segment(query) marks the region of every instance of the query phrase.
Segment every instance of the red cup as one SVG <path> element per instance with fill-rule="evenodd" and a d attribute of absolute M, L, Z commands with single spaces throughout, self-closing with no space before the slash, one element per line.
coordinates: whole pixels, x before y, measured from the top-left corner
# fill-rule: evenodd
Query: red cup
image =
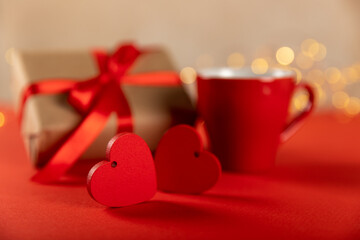
<path fill-rule="evenodd" d="M 197 79 L 198 91 L 198 110 L 205 123 L 210 138 L 211 150 L 219 159 L 224 170 L 238 172 L 263 172 L 272 168 L 275 164 L 276 153 L 280 143 L 282 143 L 295 133 L 312 110 L 314 105 L 314 94 L 312 88 L 306 84 L 296 84 L 296 75 L 292 70 L 270 69 L 266 74 L 256 75 L 249 69 L 214 68 L 199 71 Z M 306 107 L 291 120 L 287 122 L 289 104 L 294 92 L 299 89 L 303 89 L 309 93 L 309 100 Z"/>

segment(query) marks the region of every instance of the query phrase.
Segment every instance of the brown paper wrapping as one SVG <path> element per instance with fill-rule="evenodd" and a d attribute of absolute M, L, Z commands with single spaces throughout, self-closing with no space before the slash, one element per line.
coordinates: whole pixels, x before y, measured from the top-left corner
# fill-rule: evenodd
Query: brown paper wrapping
<path fill-rule="evenodd" d="M 127 85 L 123 84 L 122 88 L 130 106 L 133 118 L 134 132 L 143 138 L 153 151 L 163 134 L 170 126 L 180 123 L 192 124 L 195 118 L 195 111 L 188 97 L 181 86 L 147 86 Z M 49 160 L 61 143 L 81 121 L 83 117 L 68 103 L 66 94 L 59 94 L 55 95 L 35 95 L 27 101 L 21 128 L 24 140 L 30 157 L 36 166 L 41 166 Z M 13 56 L 13 75 L 12 88 L 14 93 L 16 106 L 18 106 L 24 88 L 31 83 L 41 80 L 56 78 L 66 78 L 84 80 L 97 75 L 97 67 L 93 55 L 88 51 L 26 51 L 16 50 Z M 154 71 L 175 70 L 172 62 L 164 50 L 159 49 L 140 56 L 129 73 L 142 73 Z M 83 159 L 95 159 L 104 157 L 107 143 L 116 133 L 116 117 L 113 113 L 101 134 L 81 157 Z"/>

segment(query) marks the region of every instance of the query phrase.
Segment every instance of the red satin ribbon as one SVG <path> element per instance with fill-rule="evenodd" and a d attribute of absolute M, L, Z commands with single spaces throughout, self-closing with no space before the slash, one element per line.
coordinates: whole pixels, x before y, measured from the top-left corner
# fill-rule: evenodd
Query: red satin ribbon
<path fill-rule="evenodd" d="M 117 116 L 117 132 L 127 131 L 131 132 L 133 129 L 131 111 L 124 94 L 121 89 L 120 84 L 124 82 L 136 84 L 159 79 L 171 85 L 179 83 L 179 79 L 177 74 L 173 72 L 163 72 L 133 75 L 125 76 L 126 72 L 130 68 L 141 53 L 134 45 L 121 45 L 113 54 L 109 56 L 103 51 L 95 51 L 94 55 L 97 61 L 99 69 L 99 76 L 83 81 L 78 81 L 66 79 L 50 79 L 31 84 L 25 89 L 20 108 L 20 121 L 22 120 L 24 107 L 26 102 L 31 95 L 42 94 L 52 94 L 69 93 L 68 100 L 70 104 L 82 114 L 84 115 L 82 122 L 74 129 L 72 133 L 49 161 L 32 179 L 38 182 L 46 183 L 58 181 L 85 151 L 98 136 L 105 126 L 112 112 L 115 112 Z"/>

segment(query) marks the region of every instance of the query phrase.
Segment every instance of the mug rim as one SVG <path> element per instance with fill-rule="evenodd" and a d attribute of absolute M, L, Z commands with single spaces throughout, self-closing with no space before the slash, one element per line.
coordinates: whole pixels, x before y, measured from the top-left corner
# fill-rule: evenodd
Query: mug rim
<path fill-rule="evenodd" d="M 296 72 L 290 69 L 270 68 L 266 73 L 262 74 L 257 74 L 252 71 L 250 67 L 241 68 L 219 67 L 212 68 L 207 68 L 196 71 L 199 78 L 206 80 L 216 79 L 229 80 L 252 80 L 269 81 L 273 81 L 278 79 L 291 78 L 296 78 Z"/>

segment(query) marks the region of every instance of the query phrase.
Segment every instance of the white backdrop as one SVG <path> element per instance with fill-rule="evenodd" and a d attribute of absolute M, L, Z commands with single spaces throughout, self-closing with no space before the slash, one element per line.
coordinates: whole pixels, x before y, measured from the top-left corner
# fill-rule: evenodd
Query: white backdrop
<path fill-rule="evenodd" d="M 134 40 L 141 44 L 163 44 L 169 49 L 179 68 L 196 65 L 197 58 L 204 54 L 212 56 L 215 65 L 225 65 L 227 56 L 234 51 L 243 52 L 248 62 L 252 60 L 260 47 L 269 46 L 276 48 L 286 45 L 297 49 L 303 39 L 311 37 L 325 44 L 328 51 L 325 65 L 343 67 L 360 60 L 360 5 L 358 0 L 304 0 L 300 1 L 278 0 L 254 0 L 250 1 L 240 0 L 150 0 L 146 1 L 118 0 L 0 0 L 0 51 L 2 55 L 0 59 L 0 99 L 5 100 L 10 99 L 9 84 L 9 67 L 3 56 L 8 48 L 88 48 L 94 46 L 112 47 L 121 40 Z"/>

